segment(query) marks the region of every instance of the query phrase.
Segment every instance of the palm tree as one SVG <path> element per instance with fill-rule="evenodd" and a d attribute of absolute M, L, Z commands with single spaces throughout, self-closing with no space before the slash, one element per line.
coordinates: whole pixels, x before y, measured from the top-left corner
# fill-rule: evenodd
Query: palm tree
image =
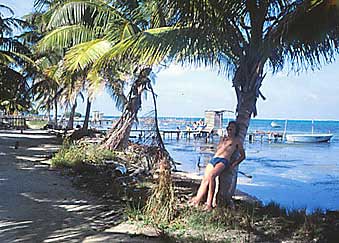
<path fill-rule="evenodd" d="M 105 54 L 113 50 L 117 51 L 115 47 L 118 44 L 157 24 L 164 24 L 160 20 L 159 13 L 157 19 L 151 17 L 152 23 L 144 17 L 141 11 L 145 4 L 143 1 L 131 1 L 130 4 L 122 4 L 118 1 L 114 1 L 111 5 L 100 1 L 69 1 L 55 10 L 49 24 L 53 29 L 40 43 L 40 50 L 50 49 L 54 47 L 68 47 L 75 44 L 66 55 L 66 64 L 71 72 L 82 70 L 88 71 L 90 66 L 93 66 L 89 72 L 88 78 L 92 83 L 103 82 L 114 88 L 113 94 L 119 106 L 125 102 L 126 98 L 123 93 L 123 86 L 125 86 L 127 74 L 134 73 L 129 70 L 137 69 L 135 64 L 138 57 L 127 60 L 113 60 Z M 122 149 L 126 147 L 131 127 L 136 118 L 141 105 L 135 103 L 136 94 L 141 102 L 141 95 L 146 86 L 139 80 L 145 80 L 144 71 L 149 68 L 140 68 L 140 75 L 133 82 L 124 111 L 119 123 L 114 126 L 105 142 L 107 147 L 114 149 Z M 64 18 L 69 15 L 74 16 L 73 18 Z M 79 10 L 85 11 L 80 15 Z M 80 36 L 80 38 L 75 39 L 75 36 Z"/>
<path fill-rule="evenodd" d="M 59 48 L 52 48 L 49 50 L 40 51 L 35 48 L 33 48 L 36 52 L 36 63 L 38 67 L 35 74 L 33 90 L 36 91 L 37 98 L 46 105 L 41 106 L 41 108 L 49 108 L 54 107 L 54 124 L 57 125 L 57 118 L 58 102 L 60 102 L 71 110 L 68 123 L 66 127 L 68 129 L 73 129 L 73 124 L 75 112 L 77 105 L 77 100 L 78 96 L 83 97 L 82 92 L 85 87 L 86 77 L 82 72 L 69 73 L 64 67 L 64 62 L 63 60 L 65 53 L 64 47 Z M 32 46 L 44 38 L 49 27 L 48 24 L 50 21 L 52 9 L 58 8 L 64 1 L 36 1 L 35 5 L 39 10 L 24 17 L 35 27 L 34 30 L 26 35 L 26 39 Z M 91 103 L 88 100 L 87 104 L 85 120 L 83 130 L 87 130 L 88 126 Z"/>
<path fill-rule="evenodd" d="M 234 0 L 229 1 L 215 0 L 210 1 L 198 0 L 160 0 L 158 1 L 146 1 L 152 6 L 164 10 L 156 16 L 165 16 L 157 19 L 158 26 L 148 26 L 140 31 L 135 31 L 135 27 L 139 26 L 129 22 L 124 29 L 132 34 L 125 36 L 121 31 L 104 32 L 106 37 L 103 41 L 110 41 L 111 47 L 100 58 L 96 57 L 95 67 L 102 67 L 108 64 L 113 65 L 128 59 L 146 66 L 156 65 L 165 61 L 174 61 L 199 65 L 210 65 L 218 68 L 232 78 L 238 102 L 237 107 L 237 122 L 240 128 L 239 136 L 244 141 L 251 117 L 257 115 L 256 101 L 260 97 L 265 99 L 260 89 L 266 73 L 271 72 L 275 73 L 282 70 L 285 66 L 296 72 L 316 68 L 320 65 L 333 61 L 339 48 L 338 27 L 338 11 L 336 1 L 330 0 L 268 0 L 258 1 L 246 0 L 242 1 Z M 236 183 L 237 167 L 231 175 L 221 178 L 228 178 L 230 185 L 221 187 L 227 201 L 233 195 Z M 82 37 L 94 37 L 84 31 Z M 122 33 L 123 38 L 114 38 L 118 33 Z M 93 58 L 85 63 L 94 63 Z M 99 22 L 97 17 L 94 22 Z"/>
<path fill-rule="evenodd" d="M 252 115 L 257 116 L 256 102 L 259 97 L 266 99 L 260 90 L 267 71 L 275 73 L 286 67 L 295 72 L 318 68 L 322 64 L 332 62 L 339 49 L 339 18 L 337 1 L 329 0 L 269 0 L 257 1 L 247 0 L 241 1 L 235 0 L 231 1 L 215 0 L 210 1 L 198 0 L 160 0 L 155 3 L 170 10 L 166 14 L 175 21 L 175 26 L 164 28 L 150 29 L 128 39 L 121 43 L 109 54 L 110 58 L 127 58 L 132 59 L 135 55 L 143 65 L 156 65 L 166 60 L 201 65 L 208 65 L 217 67 L 232 79 L 238 102 L 236 109 L 237 113 L 236 121 L 240 128 L 239 136 L 244 141 Z M 220 177 L 228 182 L 221 182 L 221 197 L 227 202 L 233 194 L 235 189 L 237 174 L 237 167 L 231 174 Z"/>
<path fill-rule="evenodd" d="M 14 13 L 12 10 L 4 5 L 0 5 L 0 108 L 5 109 L 7 113 L 12 113 L 16 111 L 25 111 L 30 107 L 28 77 L 31 74 L 23 69 L 23 68 L 32 62 L 28 56 L 30 52 L 27 46 L 22 43 L 20 36 L 14 36 L 15 30 L 21 30 L 27 27 L 27 23 L 24 21 L 13 17 Z"/>

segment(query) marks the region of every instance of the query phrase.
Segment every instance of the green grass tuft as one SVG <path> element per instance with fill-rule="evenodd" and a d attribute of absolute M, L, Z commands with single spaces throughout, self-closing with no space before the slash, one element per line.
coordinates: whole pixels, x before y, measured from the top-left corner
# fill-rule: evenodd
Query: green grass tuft
<path fill-rule="evenodd" d="M 52 166 L 56 167 L 60 167 L 75 168 L 85 163 L 92 164 L 101 164 L 107 160 L 116 160 L 116 154 L 112 151 L 102 148 L 97 145 L 88 144 L 80 145 L 69 145 L 66 141 L 61 149 L 55 155 L 52 159 Z"/>

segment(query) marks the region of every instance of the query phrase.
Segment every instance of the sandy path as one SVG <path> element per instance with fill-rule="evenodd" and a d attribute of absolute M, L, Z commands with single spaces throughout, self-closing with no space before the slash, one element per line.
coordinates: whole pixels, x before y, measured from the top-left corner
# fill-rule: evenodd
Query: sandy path
<path fill-rule="evenodd" d="M 90 196 L 74 188 L 69 178 L 61 175 L 58 171 L 51 170 L 41 165 L 38 161 L 45 160 L 44 156 L 49 154 L 58 147 L 54 136 L 50 136 L 45 132 L 38 132 L 41 134 L 34 134 L 33 132 L 25 131 L 25 135 L 15 131 L 6 132 L 2 131 L 0 133 L 0 242 L 56 242 L 65 241 L 80 242 L 87 236 L 95 234 L 95 230 L 93 230 L 103 223 L 93 219 L 104 206 L 99 204 Z M 17 140 L 19 143 L 19 148 L 14 150 L 14 145 Z"/>

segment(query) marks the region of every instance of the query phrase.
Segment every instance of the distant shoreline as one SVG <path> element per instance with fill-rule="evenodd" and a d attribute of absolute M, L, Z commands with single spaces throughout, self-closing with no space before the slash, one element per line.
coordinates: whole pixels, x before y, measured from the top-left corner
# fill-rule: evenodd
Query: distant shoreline
<path fill-rule="evenodd" d="M 157 118 L 162 119 L 202 119 L 205 117 L 203 116 L 189 116 L 185 117 L 165 116 L 160 116 Z M 322 121 L 335 122 L 339 122 L 339 119 L 335 120 L 336 119 L 323 119 L 319 118 L 311 119 L 302 119 L 290 118 L 292 119 L 287 119 L 289 121 Z M 287 120 L 283 118 L 253 118 L 250 120 L 267 121 L 285 121 Z M 102 117 L 105 118 L 118 118 L 121 116 L 112 116 L 106 115 Z M 231 119 L 233 118 L 224 117 L 223 120 Z M 139 118 L 144 118 L 144 116 L 140 116 Z"/>

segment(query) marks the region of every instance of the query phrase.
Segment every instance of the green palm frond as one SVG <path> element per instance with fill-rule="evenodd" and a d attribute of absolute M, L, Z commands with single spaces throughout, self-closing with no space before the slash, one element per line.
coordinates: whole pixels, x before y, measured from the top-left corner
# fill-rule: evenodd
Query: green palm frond
<path fill-rule="evenodd" d="M 14 63 L 15 61 L 9 54 L 3 51 L 0 51 L 0 64 L 4 65 L 8 65 L 10 63 Z"/>
<path fill-rule="evenodd" d="M 87 78 L 88 82 L 88 94 L 91 99 L 94 99 L 95 95 L 100 91 L 104 89 L 104 85 L 105 83 L 104 79 L 99 73 L 94 70 L 93 70 L 89 72 L 86 78 Z"/>
<path fill-rule="evenodd" d="M 98 69 L 103 68 L 110 67 L 112 60 L 116 62 L 124 62 L 124 60 L 133 61 L 142 65 L 157 65 L 164 61 L 168 60 L 177 62 L 188 63 L 196 65 L 207 64 L 212 66 L 217 65 L 221 66 L 221 62 L 225 66 L 228 72 L 233 71 L 236 60 L 236 56 L 232 55 L 231 51 L 227 47 L 227 42 L 220 43 L 212 38 L 210 32 L 204 32 L 191 28 L 160 27 L 144 31 L 127 39 L 121 41 L 112 47 L 111 50 L 101 57 L 95 64 L 94 68 Z M 203 36 L 206 38 L 201 38 Z"/>
<path fill-rule="evenodd" d="M 125 23 L 120 40 L 124 40 L 132 37 L 141 32 L 141 31 L 136 25 L 129 22 L 128 22 L 126 23 Z"/>
<path fill-rule="evenodd" d="M 65 60 L 65 65 L 69 71 L 83 70 L 89 66 L 89 65 L 94 63 L 97 59 L 105 54 L 111 47 L 111 45 L 109 41 L 102 39 L 96 39 L 91 41 L 80 44 L 77 45 L 73 47 L 66 53 Z"/>
<path fill-rule="evenodd" d="M 103 27 L 110 21 L 115 20 L 125 20 L 122 14 L 116 9 L 106 1 L 100 0 L 93 1 L 89 0 L 73 0 L 65 3 L 56 8 L 52 8 L 51 19 L 48 26 L 49 29 L 58 27 L 66 25 L 83 24 L 87 26 L 98 27 L 98 26 Z"/>
<path fill-rule="evenodd" d="M 116 80 L 113 82 L 106 82 L 106 89 L 112 98 L 115 102 L 115 106 L 121 111 L 123 111 L 124 107 L 127 102 L 127 98 L 124 93 L 124 84 L 126 83 L 120 80 Z"/>
<path fill-rule="evenodd" d="M 96 31 L 90 28 L 80 25 L 72 25 L 68 26 L 64 26 L 56 29 L 52 31 L 41 39 L 38 44 L 38 49 L 42 52 L 47 52 L 51 50 L 67 48 L 71 47 L 71 46 L 79 44 L 86 41 L 93 40 L 96 36 Z"/>
<path fill-rule="evenodd" d="M 339 1 L 337 4 L 333 1 L 314 0 L 309 2 L 308 8 L 300 8 L 289 15 L 286 15 L 285 21 L 282 21 L 281 24 L 271 31 L 270 40 L 274 47 L 271 51 L 269 58 L 270 64 L 274 71 L 280 70 L 284 67 L 286 62 L 290 63 L 290 68 L 294 71 L 298 72 L 304 70 L 318 68 L 322 63 L 331 63 L 339 52 Z"/>

